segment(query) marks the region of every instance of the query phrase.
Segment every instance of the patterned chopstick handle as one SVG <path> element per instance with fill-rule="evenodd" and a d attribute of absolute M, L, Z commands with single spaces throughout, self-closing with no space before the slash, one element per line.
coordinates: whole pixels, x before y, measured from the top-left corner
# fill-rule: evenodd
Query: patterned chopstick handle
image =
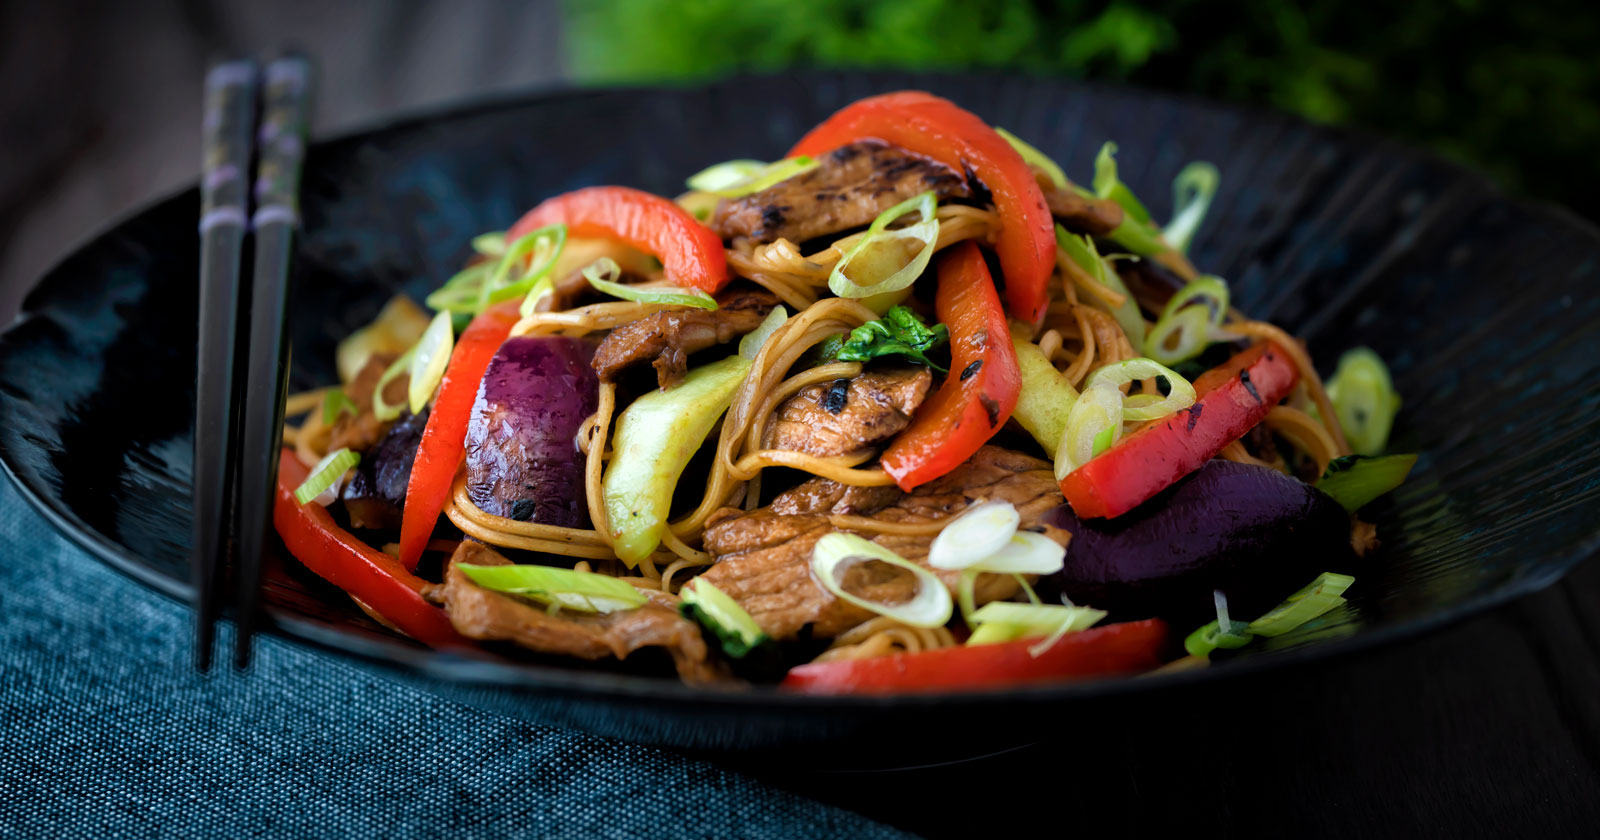
<path fill-rule="evenodd" d="M 207 74 L 205 85 L 205 111 L 203 119 L 203 175 L 201 185 L 202 213 L 199 225 L 202 235 L 218 225 L 245 227 L 248 197 L 247 186 L 251 152 L 251 138 L 257 88 L 257 68 L 253 61 L 233 61 L 214 66 Z"/>
<path fill-rule="evenodd" d="M 312 69 L 309 60 L 300 56 L 288 56 L 273 61 L 266 67 L 264 103 L 258 138 L 259 158 L 256 181 L 254 186 L 256 210 L 252 218 L 252 226 L 257 229 L 269 224 L 284 223 L 292 227 L 298 225 L 298 186 L 303 163 L 308 129 Z"/>

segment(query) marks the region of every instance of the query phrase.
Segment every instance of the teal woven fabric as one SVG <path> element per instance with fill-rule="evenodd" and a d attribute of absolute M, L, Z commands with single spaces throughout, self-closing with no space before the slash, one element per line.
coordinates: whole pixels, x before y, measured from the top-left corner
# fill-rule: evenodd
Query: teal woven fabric
<path fill-rule="evenodd" d="M 486 714 L 274 639 L 261 639 L 248 676 L 223 668 L 204 678 L 189 670 L 189 613 L 183 607 L 128 581 L 67 542 L 21 500 L 8 480 L 0 479 L 0 814 L 0 837 L 425 837 L 658 838 L 899 837 L 901 833 L 851 813 L 789 793 L 706 761 Z"/>

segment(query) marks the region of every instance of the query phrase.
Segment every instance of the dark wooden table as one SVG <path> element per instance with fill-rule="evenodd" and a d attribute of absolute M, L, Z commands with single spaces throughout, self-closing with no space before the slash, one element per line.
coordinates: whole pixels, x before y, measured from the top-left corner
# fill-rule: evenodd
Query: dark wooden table
<path fill-rule="evenodd" d="M 1113 719 L 1064 719 L 1034 747 L 959 765 L 891 773 L 803 775 L 768 766 L 744 768 L 786 787 L 929 836 L 982 836 L 1013 830 L 1021 818 L 1044 818 L 1054 835 L 1321 836 L 1595 836 L 1600 833 L 1600 563 L 1590 562 L 1550 589 L 1427 637 L 1352 658 L 1131 703 Z M 556 82 L 563 68 L 554 3 L 292 2 L 257 4 L 187 0 L 126 4 L 62 0 L 0 5 L 0 139 L 0 319 L 8 320 L 33 278 L 80 239 L 146 200 L 191 182 L 198 171 L 199 82 L 207 60 L 223 50 L 257 51 L 292 42 L 320 57 L 324 79 L 316 126 L 324 134 L 444 100 Z"/>

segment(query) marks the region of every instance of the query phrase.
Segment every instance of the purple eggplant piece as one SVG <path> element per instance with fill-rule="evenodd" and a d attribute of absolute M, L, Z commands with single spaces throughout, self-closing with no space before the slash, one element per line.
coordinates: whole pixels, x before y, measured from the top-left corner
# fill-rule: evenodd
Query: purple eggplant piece
<path fill-rule="evenodd" d="M 368 452 L 364 452 L 351 480 L 340 495 L 354 528 L 397 530 L 400 526 L 404 501 L 415 456 L 430 413 L 426 408 L 419 414 L 404 413 Z"/>
<path fill-rule="evenodd" d="M 1239 621 L 1257 618 L 1324 571 L 1349 572 L 1356 560 L 1350 545 L 1348 514 L 1331 497 L 1309 485 L 1265 467 L 1213 460 L 1169 490 L 1119 518 L 1081 520 L 1065 505 L 1048 514 L 1047 520 L 1072 533 L 1063 570 L 1052 579 L 1074 603 L 1106 609 L 1121 618 L 1162 616 L 1170 620 L 1202 623 L 1215 615 L 1212 592 L 1219 589 L 1228 596 L 1231 616 Z"/>
<path fill-rule="evenodd" d="M 586 528 L 590 526 L 584 486 L 585 458 L 575 442 L 580 425 L 597 410 L 598 380 L 590 364 L 595 348 L 589 341 L 563 337 L 516 337 L 506 340 L 488 366 L 476 399 L 466 439 L 467 490 L 474 503 L 486 512 L 513 519 L 565 527 Z"/>

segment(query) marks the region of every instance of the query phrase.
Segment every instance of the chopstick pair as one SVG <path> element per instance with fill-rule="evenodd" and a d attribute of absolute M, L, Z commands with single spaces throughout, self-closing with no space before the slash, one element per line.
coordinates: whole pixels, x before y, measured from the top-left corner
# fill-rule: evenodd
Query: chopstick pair
<path fill-rule="evenodd" d="M 234 61 L 214 66 L 206 77 L 202 201 L 193 501 L 194 526 L 191 577 L 195 595 L 194 664 L 199 671 L 210 670 L 215 642 L 215 624 L 228 600 L 228 569 L 235 570 L 233 602 L 237 622 L 235 667 L 247 667 L 258 618 L 262 552 L 276 485 L 288 368 L 286 321 L 293 233 L 298 221 L 298 191 L 307 133 L 313 74 L 308 59 L 291 54 L 270 62 L 262 73 L 254 61 Z M 241 268 L 249 234 L 254 266 L 247 276 Z"/>

